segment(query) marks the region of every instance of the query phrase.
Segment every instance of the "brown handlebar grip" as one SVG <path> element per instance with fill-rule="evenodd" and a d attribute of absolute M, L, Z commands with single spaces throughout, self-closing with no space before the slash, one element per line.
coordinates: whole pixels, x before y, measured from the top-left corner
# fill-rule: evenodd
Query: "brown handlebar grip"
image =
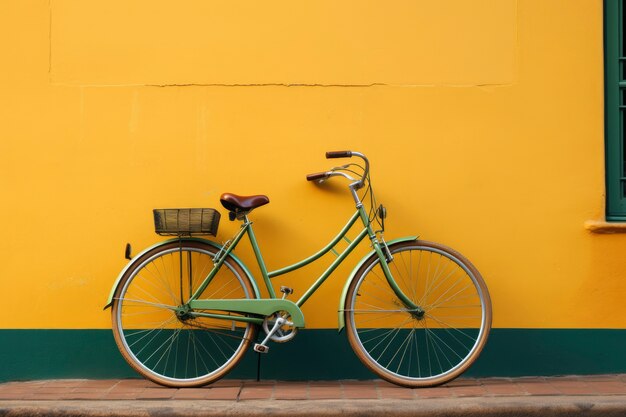
<path fill-rule="evenodd" d="M 326 153 L 326 157 L 327 159 L 336 158 L 344 158 L 353 156 L 351 151 L 329 151 L 327 152 Z"/>
<path fill-rule="evenodd" d="M 307 181 L 314 181 L 326 179 L 328 177 L 328 173 L 326 172 L 318 172 L 320 173 L 314 173 L 306 175 Z"/>

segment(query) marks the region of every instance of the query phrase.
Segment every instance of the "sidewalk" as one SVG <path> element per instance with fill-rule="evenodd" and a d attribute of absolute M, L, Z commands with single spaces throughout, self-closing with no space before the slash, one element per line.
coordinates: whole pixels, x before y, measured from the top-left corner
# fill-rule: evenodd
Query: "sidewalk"
<path fill-rule="evenodd" d="M 405 389 L 379 380 L 365 381 L 316 381 L 300 382 L 223 380 L 203 388 L 174 389 L 162 387 L 142 379 L 111 380 L 54 380 L 0 383 L 0 416 L 122 416 L 126 417 L 143 416 L 249 416 L 271 415 L 296 416 L 338 415 L 347 416 L 448 416 L 531 416 L 626 416 L 626 374 L 586 376 L 514 378 L 488 378 L 482 379 L 460 378 L 442 387 L 422 389 Z"/>

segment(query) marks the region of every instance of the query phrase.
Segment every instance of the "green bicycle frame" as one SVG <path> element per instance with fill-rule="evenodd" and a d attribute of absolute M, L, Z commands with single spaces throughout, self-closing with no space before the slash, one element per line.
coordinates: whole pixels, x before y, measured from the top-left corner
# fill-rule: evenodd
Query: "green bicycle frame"
<path fill-rule="evenodd" d="M 359 204 L 356 211 L 337 235 L 324 247 L 316 253 L 301 261 L 274 271 L 268 271 L 263 258 L 255 235 L 252 227 L 252 223 L 244 214 L 241 228 L 231 241 L 227 242 L 215 257 L 215 264 L 212 270 L 191 297 L 188 305 L 191 309 L 228 311 L 242 313 L 250 313 L 265 316 L 283 310 L 290 312 L 295 327 L 304 327 L 304 319 L 300 308 L 317 290 L 363 239 L 368 236 L 379 259 L 386 278 L 392 288 L 408 309 L 416 311 L 422 311 L 400 289 L 395 281 L 387 264 L 387 258 L 371 226 L 369 218 L 363 206 Z M 236 300 L 204 300 L 199 298 L 221 267 L 228 256 L 235 248 L 246 233 L 248 236 L 269 295 L 269 299 L 255 300 L 240 299 Z M 270 279 L 301 268 L 313 262 L 331 251 L 338 256 L 318 279 L 310 287 L 297 302 L 277 298 Z M 230 316 L 194 311 L 190 314 L 204 317 L 219 318 L 226 318 L 230 320 L 258 323 L 263 319 L 240 316 Z M 352 241 L 345 236 L 360 218 L 364 227 Z M 342 253 L 338 253 L 333 249 L 342 239 L 348 242 L 348 246 Z"/>

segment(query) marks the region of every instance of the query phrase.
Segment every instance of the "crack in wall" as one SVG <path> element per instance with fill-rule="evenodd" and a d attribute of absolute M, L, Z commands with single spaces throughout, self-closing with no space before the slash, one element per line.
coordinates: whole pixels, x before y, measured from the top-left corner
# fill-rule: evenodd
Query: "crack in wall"
<path fill-rule="evenodd" d="M 52 0 L 48 0 L 49 14 L 49 30 L 48 37 L 49 35 L 48 43 L 49 41 L 48 48 L 49 46 L 48 57 L 48 74 L 49 82 L 52 83 L 52 8 L 53 10 L 52 4 Z"/>
<path fill-rule="evenodd" d="M 145 84 L 140 86 L 151 87 L 165 88 L 172 87 L 284 87 L 289 88 L 298 87 L 345 88 L 358 88 L 381 87 L 414 88 L 459 87 L 463 88 L 474 87 L 503 87 L 515 85 L 513 83 L 492 83 L 470 84 L 400 84 L 375 82 L 366 84 L 334 84 L 312 83 L 253 83 L 247 84 L 243 83 L 239 84 L 211 83 L 195 83 L 183 84 L 175 83 L 153 84 Z"/>
<path fill-rule="evenodd" d="M 159 88 L 179 88 L 202 87 L 219 87 L 230 88 L 253 87 L 311 88 L 315 87 L 320 88 L 366 88 L 379 87 L 402 88 L 478 88 L 509 87 L 514 86 L 516 82 L 502 83 L 459 84 L 405 84 L 383 83 L 378 82 L 366 84 L 333 84 L 311 83 L 236 83 L 232 84 L 224 83 L 174 83 L 152 84 L 93 84 L 71 83 L 57 83 L 50 83 L 55 86 L 76 87 L 105 88 L 125 88 L 129 87 L 134 88 L 140 87 Z"/>

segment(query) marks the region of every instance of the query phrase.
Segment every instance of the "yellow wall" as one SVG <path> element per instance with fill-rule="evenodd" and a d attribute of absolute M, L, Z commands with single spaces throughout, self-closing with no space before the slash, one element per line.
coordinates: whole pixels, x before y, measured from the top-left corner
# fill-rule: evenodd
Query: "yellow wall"
<path fill-rule="evenodd" d="M 318 249 L 352 212 L 348 193 L 324 191 L 304 181 L 304 175 L 331 167 L 322 155 L 325 150 L 354 149 L 369 155 L 378 199 L 389 207 L 388 238 L 413 234 L 450 245 L 468 256 L 482 272 L 492 293 L 495 327 L 565 328 L 626 328 L 626 289 L 626 236 L 590 234 L 582 225 L 589 219 L 602 219 L 604 209 L 602 15 L 601 0 L 473 0 L 274 2 L 8 0 L 0 2 L 0 184 L 1 196 L 0 328 L 107 328 L 110 314 L 101 310 L 116 275 L 124 265 L 123 246 L 129 240 L 137 250 L 158 241 L 151 223 L 152 207 L 217 206 L 221 192 L 269 194 L 272 203 L 252 213 L 269 269 L 280 267 Z M 308 327 L 334 328 L 342 276 L 337 276 L 304 306 Z M 299 294 L 319 269 L 311 268 L 289 281 Z M 223 241 L 238 227 L 223 216 L 218 239 Z"/>

